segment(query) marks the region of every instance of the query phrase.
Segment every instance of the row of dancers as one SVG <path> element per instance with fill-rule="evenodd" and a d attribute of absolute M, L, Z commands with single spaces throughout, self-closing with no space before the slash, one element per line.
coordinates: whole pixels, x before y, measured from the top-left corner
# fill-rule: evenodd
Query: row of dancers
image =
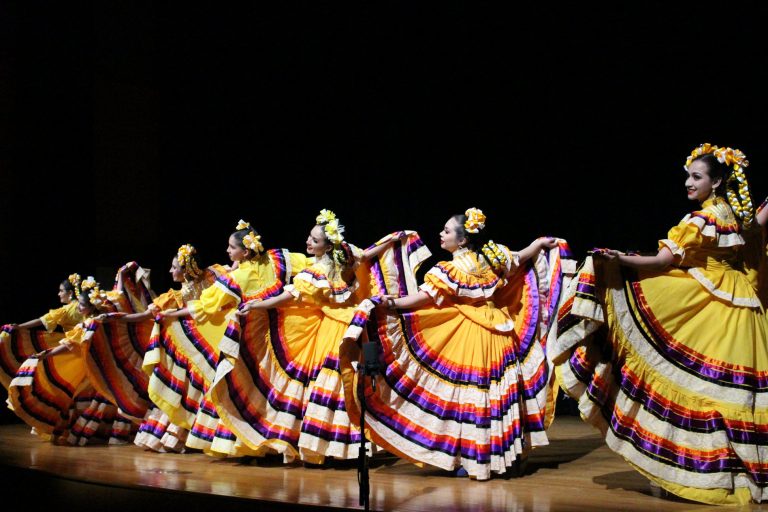
<path fill-rule="evenodd" d="M 533 447 L 546 445 L 558 386 L 578 401 L 582 417 L 601 430 L 609 447 L 645 476 L 671 493 L 703 503 L 738 504 L 764 500 L 768 478 L 768 320 L 765 313 L 765 227 L 768 209 L 753 209 L 744 170 L 749 164 L 741 151 L 705 144 L 695 148 L 685 164 L 687 197 L 701 205 L 669 231 L 652 257 L 606 249 L 593 249 L 578 268 L 564 239 L 543 237 L 518 252 L 482 237 L 487 218 L 477 207 L 449 218 L 440 232 L 440 247 L 452 255 L 429 269 L 419 285 L 415 273 L 430 253 L 420 236 L 411 230 L 392 233 L 363 250 L 345 240 L 343 225 L 332 211 L 322 209 L 306 241 L 306 254 L 266 248 L 251 224 L 240 220 L 228 242 L 229 265 L 202 266 L 192 245 L 180 246 L 169 271 L 181 287 L 156 296 L 149 285 L 148 272 L 133 261 L 121 268 L 112 289 L 106 292 L 95 280 L 72 275 L 59 286 L 59 297 L 65 305 L 27 323 L 4 325 L 0 337 L 0 379 L 9 392 L 9 406 L 43 438 L 81 445 L 99 437 L 161 451 L 201 450 L 212 455 L 236 457 L 281 454 L 286 463 L 322 464 L 329 458 L 356 459 L 361 440 L 413 462 L 482 480 L 519 469 Z M 380 372 L 372 377 L 360 372 L 363 340 L 380 345 Z M 361 433 L 361 396 L 365 402 L 365 431 Z"/>

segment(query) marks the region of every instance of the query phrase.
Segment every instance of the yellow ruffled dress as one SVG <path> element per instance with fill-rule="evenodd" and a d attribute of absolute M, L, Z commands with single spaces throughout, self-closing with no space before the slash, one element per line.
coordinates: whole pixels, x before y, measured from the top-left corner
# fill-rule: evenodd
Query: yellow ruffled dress
<path fill-rule="evenodd" d="M 220 421 L 214 403 L 209 399 L 208 391 L 215 378 L 220 361 L 220 351 L 237 344 L 232 338 L 238 339 L 241 328 L 250 329 L 254 327 L 236 316 L 237 307 L 243 302 L 257 298 L 267 298 L 281 293 L 286 282 L 306 265 L 306 257 L 281 249 L 271 249 L 252 260 L 242 262 L 236 270 L 220 276 L 213 285 L 203 291 L 199 300 L 188 301 L 190 316 L 166 322 L 144 358 L 144 369 L 150 376 L 149 395 L 154 404 L 177 426 L 190 431 L 186 441 L 186 447 L 224 455 L 244 455 L 250 453 Z"/>
<path fill-rule="evenodd" d="M 413 272 L 430 253 L 418 235 L 411 231 L 384 237 L 374 245 L 387 244 L 387 248 L 371 261 L 356 265 L 353 276 L 341 277 L 327 256 L 313 263 L 297 275 L 292 286 L 287 287 L 296 299 L 290 304 L 266 311 L 255 310 L 247 318 L 248 329 L 243 328 L 239 349 L 226 353 L 229 370 L 218 374 L 212 392 L 221 420 L 256 454 L 281 452 L 287 461 L 297 457 L 308 463 L 322 463 L 326 457 L 349 459 L 357 456 L 361 435 L 347 415 L 343 380 L 340 371 L 340 351 L 345 332 L 354 320 L 360 298 L 379 293 L 396 293 L 416 287 Z M 353 255 L 358 262 L 363 252 L 352 245 Z"/>
<path fill-rule="evenodd" d="M 670 492 L 688 499 L 713 504 L 741 504 L 765 499 L 768 482 L 768 324 L 757 291 L 757 275 L 744 264 L 744 238 L 726 200 L 716 198 L 703 203 L 702 209 L 686 216 L 659 244 L 675 254 L 675 266 L 660 272 L 634 271 L 604 260 L 588 258 L 573 283 L 559 312 L 560 336 L 550 348 L 563 389 L 578 399 L 582 417 L 603 431 L 608 446 L 644 474 Z"/>
<path fill-rule="evenodd" d="M 211 393 L 221 419 L 256 455 L 271 451 L 287 454 L 288 459 L 299 456 L 306 462 L 320 463 L 328 456 L 345 459 L 358 456 L 351 446 L 360 441 L 360 433 L 350 422 L 345 410 L 342 380 L 339 371 L 339 346 L 360 297 L 357 291 L 358 283 L 349 284 L 332 272 L 333 264 L 327 254 L 297 274 L 292 285 L 286 287 L 296 299 L 292 304 L 265 312 L 259 311 L 249 315 L 248 322 L 253 328 L 243 332 L 240 345 L 228 353 L 231 367 L 222 378 L 218 378 Z M 362 254 L 358 248 L 352 247 L 356 258 Z"/>
<path fill-rule="evenodd" d="M 381 342 L 383 368 L 373 390 L 370 379 L 365 379 L 365 386 L 350 364 L 344 364 L 347 396 L 366 394 L 366 435 L 379 446 L 412 461 L 450 470 L 463 466 L 472 478 L 489 479 L 492 473 L 504 473 L 533 447 L 549 444 L 545 433 L 549 383 L 549 369 L 542 342 L 546 335 L 551 304 L 556 304 L 562 277 L 559 247 L 553 250 L 550 268 L 545 258 L 543 272 L 554 271 L 544 283 L 531 261 L 519 267 L 515 255 L 502 245 L 498 247 L 507 254 L 507 269 L 499 275 L 473 251 L 462 249 L 455 252 L 453 260 L 441 262 L 428 271 L 420 288 L 434 299 L 434 304 L 398 312 L 375 310 L 376 329 L 368 328 L 368 336 Z M 348 411 L 357 424 L 360 420 L 359 400 L 348 399 Z"/>
<path fill-rule="evenodd" d="M 158 319 L 154 324 L 149 343 L 143 362 L 143 368 L 149 377 L 148 388 L 149 395 L 166 392 L 167 380 L 157 377 L 170 375 L 176 366 L 186 369 L 190 366 L 181 354 L 171 352 L 173 358 L 165 351 L 171 344 L 162 344 L 167 337 L 168 326 L 178 320 L 166 320 Z M 189 430 L 172 422 L 166 413 L 152 403 L 138 429 L 134 442 L 138 446 L 161 452 L 183 452 Z M 214 283 L 217 278 L 227 272 L 228 268 L 217 264 L 207 268 L 199 280 L 183 282 L 180 290 L 170 290 L 154 299 L 153 304 L 163 311 L 185 307 L 189 301 L 199 299 L 203 291 Z"/>
<path fill-rule="evenodd" d="M 64 333 L 72 329 L 83 319 L 78 310 L 78 304 L 75 300 L 59 308 L 53 309 L 41 317 L 42 327 L 30 329 L 18 329 L 11 325 L 5 325 L 0 328 L 0 382 L 7 390 L 11 381 L 22 364 L 29 356 L 54 347 L 63 339 Z"/>
<path fill-rule="evenodd" d="M 138 423 L 147 411 L 145 376 L 141 372 L 139 363 L 150 334 L 146 326 L 128 326 L 117 323 L 101 323 L 88 318 L 66 333 L 61 342 L 69 347 L 70 351 L 41 359 L 28 357 L 16 373 L 9 389 L 9 398 L 15 413 L 42 435 L 67 439 L 70 443 L 83 445 L 98 434 L 105 434 L 114 445 L 129 442 L 134 430 L 133 423 Z M 132 313 L 145 309 L 152 295 L 148 285 L 147 272 L 132 261 L 118 270 L 115 289 L 107 293 L 109 314 Z"/>

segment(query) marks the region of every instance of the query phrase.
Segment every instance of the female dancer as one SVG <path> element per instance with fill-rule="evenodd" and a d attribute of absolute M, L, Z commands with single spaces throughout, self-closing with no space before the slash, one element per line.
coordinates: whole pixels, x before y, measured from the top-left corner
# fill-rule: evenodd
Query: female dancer
<path fill-rule="evenodd" d="M 753 214 L 743 169 L 749 164 L 741 151 L 704 144 L 693 151 L 685 166 L 687 196 L 700 207 L 671 229 L 654 256 L 629 255 L 613 250 L 600 250 L 588 257 L 561 308 L 558 340 L 550 348 L 562 387 L 578 400 L 582 417 L 602 431 L 609 447 L 659 486 L 684 498 L 712 504 L 737 504 L 765 500 L 768 475 L 768 333 L 765 313 L 757 292 L 757 277 L 742 234 L 751 227 Z M 765 226 L 768 212 L 758 213 L 758 224 Z"/>
<path fill-rule="evenodd" d="M 95 391 L 88 378 L 88 371 L 83 359 L 94 335 L 99 329 L 99 323 L 95 318 L 100 312 L 116 311 L 117 293 L 112 292 L 112 301 L 93 278 L 89 278 L 81 283 L 81 290 L 78 294 L 78 311 L 84 320 L 67 332 L 58 346 L 33 355 L 22 363 L 9 388 L 9 401 L 15 413 L 34 428 L 35 432 L 44 437 L 52 437 L 55 443 L 60 441 L 84 445 L 95 436 L 109 436 L 111 444 L 124 443 L 130 435 L 130 421 L 120 416 L 107 397 Z"/>
<path fill-rule="evenodd" d="M 147 321 L 162 311 L 186 307 L 188 301 L 199 299 L 203 291 L 214 283 L 217 278 L 229 270 L 219 265 L 201 269 L 196 249 L 190 243 L 180 246 L 171 264 L 170 273 L 174 282 L 183 283 L 180 290 L 170 290 L 154 299 L 145 312 L 119 317 L 119 321 L 134 322 Z M 158 317 L 152 332 L 150 342 L 143 360 L 144 367 L 149 375 L 148 392 L 149 396 L 163 392 L 167 383 L 171 380 L 174 366 L 188 367 L 188 363 L 180 353 L 169 350 L 167 327 L 170 322 Z M 188 432 L 185 428 L 172 423 L 166 414 L 153 404 L 147 412 L 134 441 L 136 445 L 157 451 L 183 451 Z"/>
<path fill-rule="evenodd" d="M 56 346 L 63 337 L 65 332 L 69 331 L 83 319 L 78 309 L 77 295 L 81 279 L 78 274 L 73 274 L 59 284 L 58 298 L 64 306 L 50 311 L 41 317 L 21 324 L 8 324 L 0 327 L 0 382 L 7 390 L 20 365 L 30 356 Z"/>
<path fill-rule="evenodd" d="M 186 446 L 194 449 L 211 450 L 231 456 L 251 454 L 220 421 L 215 408 L 205 395 L 213 381 L 220 362 L 220 352 L 233 344 L 232 337 L 237 337 L 242 325 L 235 312 L 244 301 L 278 296 L 294 274 L 305 266 L 305 258 L 283 249 L 264 250 L 260 237 L 247 222 L 241 220 L 229 238 L 227 252 L 235 269 L 218 277 L 214 285 L 204 290 L 199 299 L 188 301 L 185 308 L 161 312 L 164 327 L 159 343 L 154 343 L 144 362 L 146 371 L 152 374 L 149 390 L 152 401 L 179 427 L 189 430 Z"/>
<path fill-rule="evenodd" d="M 360 299 L 360 277 L 367 284 L 367 267 L 358 268 L 359 264 L 380 256 L 398 241 L 408 237 L 402 232 L 384 238 L 380 243 L 364 251 L 344 241 L 344 229 L 332 211 L 322 209 L 306 241 L 308 253 L 315 257 L 314 262 L 296 276 L 293 284 L 280 294 L 270 299 L 248 301 L 240 311 L 247 324 L 268 327 L 244 333 L 236 350 L 228 351 L 232 369 L 215 381 L 212 396 L 223 422 L 256 453 L 281 452 L 288 462 L 298 455 L 308 464 L 322 464 L 326 457 L 349 459 L 357 456 L 355 444 L 360 442 L 360 432 L 350 422 L 346 412 L 342 381 L 339 371 L 339 345 Z"/>
<path fill-rule="evenodd" d="M 548 382 L 547 360 L 540 340 L 547 334 L 539 330 L 549 290 L 541 288 L 532 264 L 546 248 L 552 250 L 554 296 L 548 300 L 556 305 L 560 269 L 558 240 L 551 238 L 539 238 L 517 254 L 492 241 L 482 244 L 478 239 L 486 219 L 482 211 L 471 207 L 464 215 L 450 216 L 440 234 L 440 246 L 452 254 L 452 260 L 438 263 L 427 274 L 418 291 L 401 297 L 374 298 L 380 305 L 374 313 L 377 323 L 367 332 L 381 339 L 383 368 L 373 387 L 371 379 L 359 379 L 350 363 L 343 361 L 346 396 L 364 394 L 366 405 L 366 434 L 378 445 L 413 462 L 429 464 L 478 479 L 490 479 L 491 472 L 504 473 L 533 447 L 547 444 L 545 428 Z M 357 423 L 360 418 L 359 403 L 348 399 L 350 414 Z M 346 337 L 359 336 L 361 325 L 353 325 Z"/>

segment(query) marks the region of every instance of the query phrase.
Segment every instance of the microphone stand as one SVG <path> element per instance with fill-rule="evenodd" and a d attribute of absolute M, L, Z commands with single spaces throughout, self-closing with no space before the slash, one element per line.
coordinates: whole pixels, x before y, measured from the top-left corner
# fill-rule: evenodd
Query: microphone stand
<path fill-rule="evenodd" d="M 360 400 L 360 417 L 361 439 L 358 457 L 358 479 L 360 492 L 359 497 L 359 505 L 363 506 L 365 511 L 369 511 L 370 487 L 368 461 L 366 446 L 365 427 L 366 402 L 365 399 L 365 380 L 366 374 L 371 380 L 371 387 L 375 392 L 376 386 L 376 382 L 375 377 L 379 374 L 380 368 L 379 363 L 380 345 L 375 342 L 367 341 L 362 344 L 363 354 L 363 360 L 358 369 L 360 374 L 359 389 L 358 393 Z"/>

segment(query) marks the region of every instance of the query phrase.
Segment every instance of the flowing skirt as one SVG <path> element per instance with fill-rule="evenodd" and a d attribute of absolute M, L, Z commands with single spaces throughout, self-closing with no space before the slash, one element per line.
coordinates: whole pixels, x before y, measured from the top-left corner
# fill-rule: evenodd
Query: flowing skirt
<path fill-rule="evenodd" d="M 602 431 L 609 447 L 648 477 L 671 492 L 688 499 L 715 504 L 731 504 L 765 500 L 768 477 L 768 332 L 763 308 L 739 307 L 712 294 L 690 273 L 678 268 L 659 273 L 623 271 L 616 265 L 588 258 L 569 291 L 559 313 L 560 334 L 551 349 L 562 388 L 578 400 L 582 417 Z"/>

